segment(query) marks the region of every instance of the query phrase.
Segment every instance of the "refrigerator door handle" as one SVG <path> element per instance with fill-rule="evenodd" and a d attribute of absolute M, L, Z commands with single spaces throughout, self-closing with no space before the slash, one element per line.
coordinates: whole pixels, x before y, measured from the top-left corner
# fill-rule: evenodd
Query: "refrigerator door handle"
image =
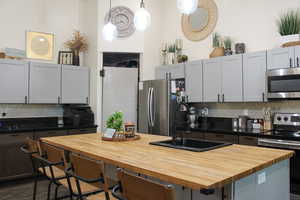
<path fill-rule="evenodd" d="M 150 102 L 151 92 L 151 88 L 148 89 L 147 104 L 147 120 L 149 125 L 151 125 L 150 109 Z"/>
<path fill-rule="evenodd" d="M 155 92 L 154 88 L 152 88 L 151 99 L 151 103 L 152 107 L 151 105 L 152 110 L 151 108 L 152 112 L 151 115 L 152 127 L 156 126 L 155 125 L 155 108 L 156 110 L 155 105 L 155 101 L 154 100 L 155 96 Z"/>

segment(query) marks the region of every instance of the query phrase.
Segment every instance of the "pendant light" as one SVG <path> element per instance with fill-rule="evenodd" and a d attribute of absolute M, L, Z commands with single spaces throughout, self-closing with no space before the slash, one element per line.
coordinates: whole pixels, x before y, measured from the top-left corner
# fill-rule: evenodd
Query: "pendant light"
<path fill-rule="evenodd" d="M 110 4 L 109 15 L 108 23 L 105 25 L 104 25 L 102 33 L 103 35 L 104 40 L 110 41 L 110 42 L 116 39 L 117 37 L 118 32 L 117 29 L 116 25 L 114 25 L 111 21 L 111 0 L 110 0 Z"/>
<path fill-rule="evenodd" d="M 177 6 L 180 12 L 183 14 L 189 15 L 196 11 L 198 7 L 198 0 L 177 0 Z"/>
<path fill-rule="evenodd" d="M 144 31 L 150 26 L 151 22 L 151 16 L 150 14 L 145 8 L 144 0 L 141 0 L 140 7 L 136 12 L 134 18 L 134 22 L 136 29 L 140 31 Z"/>

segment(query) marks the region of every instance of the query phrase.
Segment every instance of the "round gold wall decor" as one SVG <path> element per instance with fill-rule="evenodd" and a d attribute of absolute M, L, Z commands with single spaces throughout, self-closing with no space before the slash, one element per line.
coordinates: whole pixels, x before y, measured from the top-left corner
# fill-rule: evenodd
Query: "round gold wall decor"
<path fill-rule="evenodd" d="M 210 35 L 212 33 L 216 26 L 218 18 L 218 9 L 216 3 L 212 0 L 199 0 L 199 3 L 198 8 L 193 14 L 189 15 L 182 15 L 182 20 L 181 24 L 182 26 L 182 30 L 186 38 L 192 41 L 200 41 L 204 39 Z"/>

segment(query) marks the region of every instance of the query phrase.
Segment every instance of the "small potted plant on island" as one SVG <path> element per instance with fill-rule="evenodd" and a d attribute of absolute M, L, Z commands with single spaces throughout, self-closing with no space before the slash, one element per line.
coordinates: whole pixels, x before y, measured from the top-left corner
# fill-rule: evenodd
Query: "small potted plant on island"
<path fill-rule="evenodd" d="M 210 58 L 218 57 L 220 56 L 224 56 L 224 48 L 221 40 L 221 36 L 217 33 L 214 33 L 213 36 L 213 48 L 214 48 L 211 54 L 210 53 Z"/>
<path fill-rule="evenodd" d="M 232 39 L 230 37 L 226 37 L 224 40 L 224 45 L 225 49 L 224 54 L 226 56 L 232 55 L 233 54 L 232 47 Z"/>
<path fill-rule="evenodd" d="M 284 14 L 279 18 L 277 22 L 278 30 L 281 36 L 281 45 L 284 46 L 293 46 L 293 43 L 298 43 L 294 45 L 299 45 L 298 42 L 300 42 L 300 11 L 298 10 L 290 10 Z"/>
<path fill-rule="evenodd" d="M 114 113 L 107 119 L 106 124 L 106 128 L 115 130 L 115 135 L 119 135 L 123 134 L 123 121 L 124 123 L 123 117 L 123 113 L 119 111 Z"/>

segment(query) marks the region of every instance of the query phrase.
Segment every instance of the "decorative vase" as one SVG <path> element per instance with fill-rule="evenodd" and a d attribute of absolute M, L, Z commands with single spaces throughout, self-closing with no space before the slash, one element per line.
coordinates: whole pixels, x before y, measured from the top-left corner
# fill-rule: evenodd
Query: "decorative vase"
<path fill-rule="evenodd" d="M 300 35 L 298 34 L 293 34 L 295 35 L 291 35 L 281 36 L 280 40 L 280 44 L 283 46 L 288 43 L 296 42 L 300 41 Z"/>
<path fill-rule="evenodd" d="M 230 49 L 225 49 L 224 54 L 225 56 L 229 56 L 233 54 L 233 51 Z"/>
<path fill-rule="evenodd" d="M 218 47 L 214 48 L 214 49 L 210 55 L 209 54 L 210 58 L 218 57 L 223 56 L 224 56 L 225 51 L 224 47 Z"/>
<path fill-rule="evenodd" d="M 79 52 L 78 51 L 74 51 L 73 54 L 73 65 L 76 66 L 80 66 L 80 59 Z"/>
<path fill-rule="evenodd" d="M 176 60 L 175 55 L 175 53 L 173 53 L 169 52 L 167 57 L 168 57 L 167 61 L 168 59 L 168 63 L 166 64 L 175 64 L 175 58 Z"/>

